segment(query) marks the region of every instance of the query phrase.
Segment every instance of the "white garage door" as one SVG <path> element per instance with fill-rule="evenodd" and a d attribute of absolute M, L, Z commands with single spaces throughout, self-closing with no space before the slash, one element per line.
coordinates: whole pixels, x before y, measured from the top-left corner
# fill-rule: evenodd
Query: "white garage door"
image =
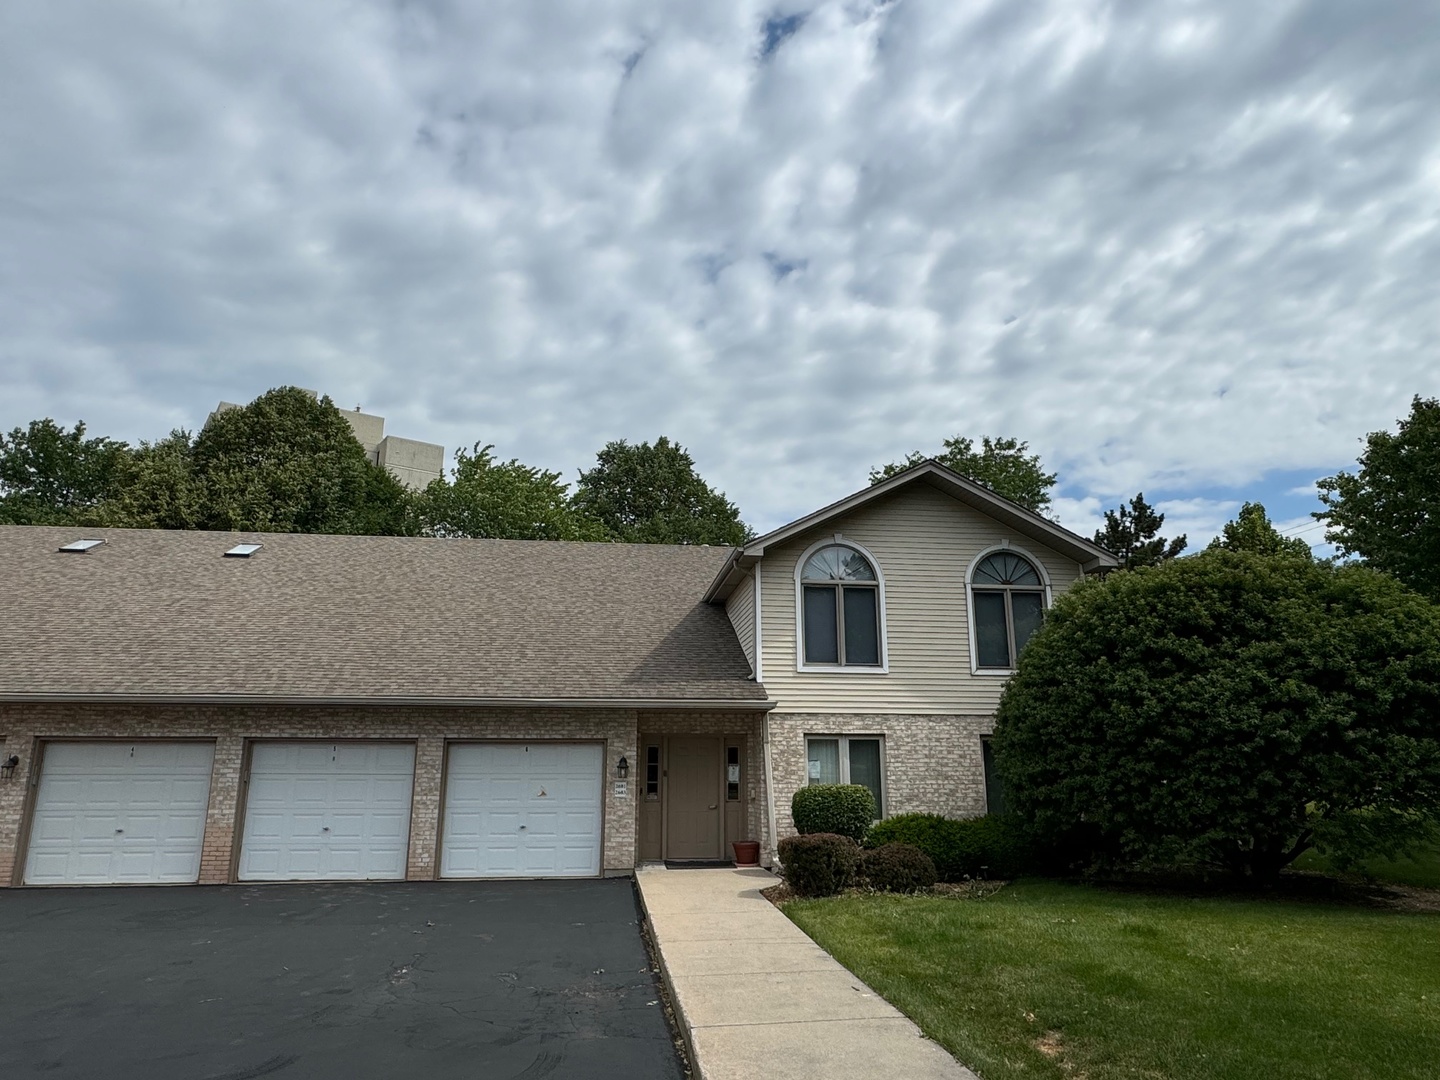
<path fill-rule="evenodd" d="M 388 880 L 405 879 L 414 764 L 414 744 L 371 742 L 298 742 L 294 743 L 258 743 L 253 747 L 238 877 L 244 881 L 287 880 Z"/>
<path fill-rule="evenodd" d="M 463 744 L 450 747 L 442 840 L 441 876 L 446 878 L 595 876 L 600 873 L 603 749 L 599 744 L 532 743 L 528 744 Z"/>
<path fill-rule="evenodd" d="M 45 747 L 23 881 L 30 884 L 192 883 L 198 880 L 214 749 L 211 743 L 140 741 L 134 742 L 52 743 Z"/>

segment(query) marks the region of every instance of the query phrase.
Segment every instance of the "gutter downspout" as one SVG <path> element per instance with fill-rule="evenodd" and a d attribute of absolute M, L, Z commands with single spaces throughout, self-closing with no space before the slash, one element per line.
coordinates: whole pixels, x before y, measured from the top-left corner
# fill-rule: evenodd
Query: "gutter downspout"
<path fill-rule="evenodd" d="M 767 821 L 772 871 L 777 872 L 782 868 L 778 856 L 778 842 L 776 837 L 777 825 L 773 785 L 773 763 L 769 712 L 762 715 L 763 735 L 763 753 L 764 765 Z"/>

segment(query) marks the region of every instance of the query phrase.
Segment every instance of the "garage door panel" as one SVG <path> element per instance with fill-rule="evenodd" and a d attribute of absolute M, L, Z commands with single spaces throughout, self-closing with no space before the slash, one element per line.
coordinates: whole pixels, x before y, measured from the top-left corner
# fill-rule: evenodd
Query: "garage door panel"
<path fill-rule="evenodd" d="M 414 744 L 373 743 L 257 744 L 252 752 L 251 777 L 239 873 L 242 880 L 339 880 L 404 879 L 406 869 L 414 762 Z"/>
<path fill-rule="evenodd" d="M 52 743 L 45 748 L 31 829 L 24 879 L 27 884 L 185 883 L 198 880 L 214 750 L 213 743 L 139 742 Z"/>
<path fill-rule="evenodd" d="M 504 877 L 595 876 L 600 872 L 603 747 L 599 744 L 532 743 L 528 744 L 458 744 L 451 747 L 447 771 L 441 859 L 441 877 Z"/>

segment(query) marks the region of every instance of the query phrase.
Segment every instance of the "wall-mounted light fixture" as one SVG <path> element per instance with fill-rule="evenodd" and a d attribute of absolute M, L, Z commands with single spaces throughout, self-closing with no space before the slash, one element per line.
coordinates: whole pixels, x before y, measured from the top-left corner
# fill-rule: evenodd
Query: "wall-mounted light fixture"
<path fill-rule="evenodd" d="M 18 755 L 12 755 L 0 763 L 0 779 L 12 780 L 19 763 L 19 759 Z"/>
<path fill-rule="evenodd" d="M 629 767 L 628 759 L 624 756 L 621 756 L 616 765 L 616 774 L 620 779 L 624 779 L 628 777 Z"/>

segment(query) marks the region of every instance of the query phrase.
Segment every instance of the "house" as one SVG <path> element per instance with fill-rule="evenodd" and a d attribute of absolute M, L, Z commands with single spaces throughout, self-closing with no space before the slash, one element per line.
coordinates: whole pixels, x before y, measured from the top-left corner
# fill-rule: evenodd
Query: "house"
<path fill-rule="evenodd" d="M 364 413 L 358 405 L 354 410 L 340 410 L 364 449 L 370 462 L 382 466 L 404 486 L 413 490 L 422 490 L 443 473 L 445 452 L 441 445 L 384 434 L 384 417 Z M 209 416 L 243 406 L 236 403 L 221 401 Z M 305 390 L 312 397 L 318 397 L 315 391 Z"/>
<path fill-rule="evenodd" d="M 1106 551 L 931 461 L 736 548 L 0 526 L 5 612 L 0 631 L 0 884 L 625 875 L 644 860 L 721 860 L 734 839 L 759 838 L 768 861 L 789 829 L 789 798 L 804 783 L 844 781 L 869 785 L 882 812 L 984 813 L 986 805 L 985 739 L 1012 659 L 1053 598 L 1085 575 L 1116 565 Z"/>

